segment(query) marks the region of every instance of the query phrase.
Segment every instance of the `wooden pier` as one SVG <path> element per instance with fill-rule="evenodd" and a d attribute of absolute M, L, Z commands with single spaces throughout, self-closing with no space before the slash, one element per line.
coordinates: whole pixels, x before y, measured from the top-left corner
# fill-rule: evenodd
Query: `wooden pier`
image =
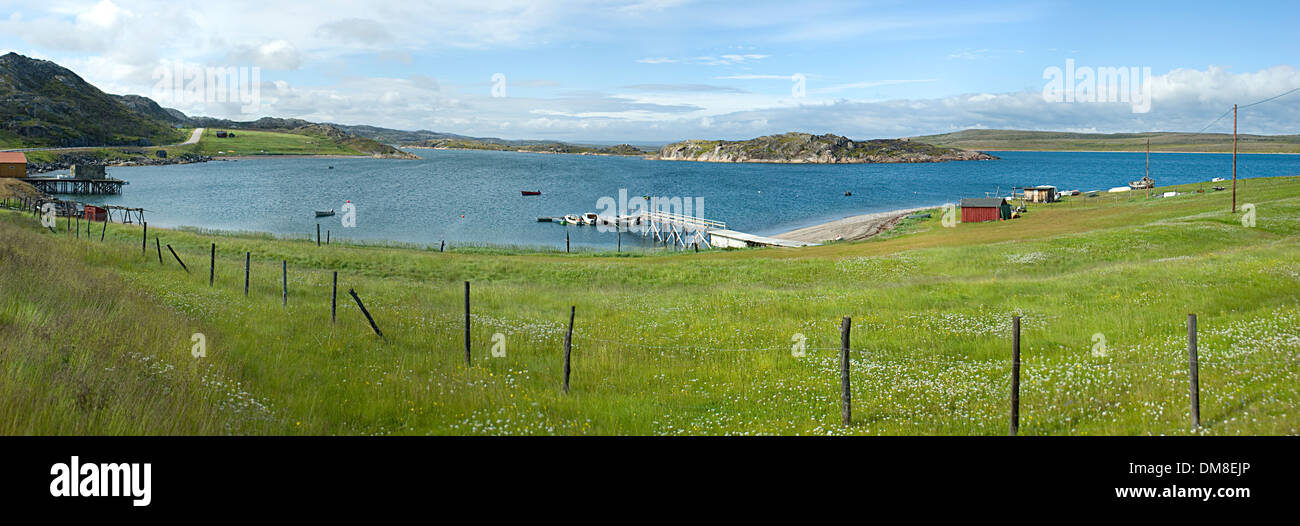
<path fill-rule="evenodd" d="M 602 215 L 596 219 L 596 225 L 614 226 L 623 231 L 639 233 L 644 237 L 652 238 L 655 242 L 686 249 L 692 246 L 710 248 L 733 248 L 771 246 L 778 247 L 795 247 L 814 246 L 818 244 L 755 235 L 727 229 L 725 222 L 692 216 L 655 211 L 644 211 L 639 213 L 612 217 Z"/>
<path fill-rule="evenodd" d="M 123 185 L 128 184 L 125 180 L 111 178 L 70 178 L 48 177 L 30 177 L 19 179 L 30 184 L 38 191 L 45 194 L 73 194 L 96 195 L 117 195 L 121 193 Z"/>

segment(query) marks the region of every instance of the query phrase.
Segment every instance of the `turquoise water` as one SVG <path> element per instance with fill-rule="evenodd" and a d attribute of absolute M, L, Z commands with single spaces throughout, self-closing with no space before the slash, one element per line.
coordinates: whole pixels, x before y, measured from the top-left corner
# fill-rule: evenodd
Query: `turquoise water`
<path fill-rule="evenodd" d="M 428 244 L 468 243 L 562 247 L 568 230 L 575 246 L 613 246 L 616 236 L 589 228 L 537 222 L 538 217 L 601 211 L 596 203 L 602 196 L 617 199 L 622 188 L 632 197 L 645 195 L 700 198 L 704 217 L 725 221 L 730 229 L 768 235 L 857 214 L 942 204 L 1020 186 L 1050 184 L 1062 189 L 1104 190 L 1143 176 L 1144 153 L 993 152 L 1003 160 L 914 164 L 816 165 L 733 164 L 657 161 L 633 158 L 480 151 L 417 150 L 420 161 L 373 159 L 260 159 L 163 166 L 109 168 L 110 175 L 130 181 L 120 196 L 86 196 L 76 199 L 146 208 L 149 223 L 164 227 L 187 226 L 296 235 L 315 234 L 314 209 L 341 210 L 346 199 L 356 204 L 356 227 L 342 228 L 342 214 L 318 220 L 336 238 Z M 1151 154 L 1152 175 L 1160 186 L 1231 177 L 1231 154 Z M 1238 177 L 1256 177 L 1300 174 L 1300 155 L 1239 155 Z M 541 190 L 542 196 L 521 197 L 520 190 Z M 637 237 L 623 235 L 624 246 L 633 246 Z"/>

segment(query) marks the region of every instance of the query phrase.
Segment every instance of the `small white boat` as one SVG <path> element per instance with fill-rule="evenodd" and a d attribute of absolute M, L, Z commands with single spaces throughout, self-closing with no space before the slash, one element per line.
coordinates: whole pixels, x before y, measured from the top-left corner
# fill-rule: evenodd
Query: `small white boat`
<path fill-rule="evenodd" d="M 582 215 L 583 224 L 592 225 L 597 224 L 598 220 L 598 215 L 594 213 L 589 212 Z"/>
<path fill-rule="evenodd" d="M 564 220 L 565 224 L 581 224 L 582 222 L 580 218 L 577 215 L 569 214 L 564 216 Z"/>
<path fill-rule="evenodd" d="M 1211 182 L 1221 182 L 1225 180 L 1224 178 L 1220 177 L 1216 177 L 1211 179 Z"/>

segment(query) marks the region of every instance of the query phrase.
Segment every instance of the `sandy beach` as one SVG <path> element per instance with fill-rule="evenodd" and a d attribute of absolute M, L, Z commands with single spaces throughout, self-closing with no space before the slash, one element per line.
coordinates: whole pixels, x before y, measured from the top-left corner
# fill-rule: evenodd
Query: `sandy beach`
<path fill-rule="evenodd" d="M 904 217 L 918 211 L 930 209 L 935 207 L 921 207 L 853 216 L 821 224 L 794 230 L 772 236 L 777 238 L 795 241 L 818 242 L 837 240 L 852 241 L 866 239 L 892 228 Z"/>

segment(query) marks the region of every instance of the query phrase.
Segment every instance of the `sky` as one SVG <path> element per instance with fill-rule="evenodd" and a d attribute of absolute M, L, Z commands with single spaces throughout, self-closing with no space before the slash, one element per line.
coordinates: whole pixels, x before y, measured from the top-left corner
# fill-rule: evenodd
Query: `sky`
<path fill-rule="evenodd" d="M 274 1 L 176 2 L 172 0 L 0 0 L 0 50 L 58 62 L 108 93 L 145 95 L 188 114 L 247 120 L 268 116 L 506 138 L 601 142 L 660 143 L 688 138 L 739 139 L 790 131 L 839 134 L 855 138 L 901 137 L 979 128 L 1097 132 L 1192 131 L 1231 132 L 1231 118 L 1211 123 L 1234 103 L 1245 105 L 1300 87 L 1300 2 L 1267 2 L 1119 2 L 881 2 L 632 0 L 628 1 Z M 1241 111 L 1241 133 L 1300 134 L 1299 92 Z M 242 101 L 231 86 L 196 91 L 168 80 L 177 63 L 189 65 L 201 75 L 227 68 L 249 72 Z M 1102 70 L 1129 72 L 1128 90 L 1089 89 Z"/>

